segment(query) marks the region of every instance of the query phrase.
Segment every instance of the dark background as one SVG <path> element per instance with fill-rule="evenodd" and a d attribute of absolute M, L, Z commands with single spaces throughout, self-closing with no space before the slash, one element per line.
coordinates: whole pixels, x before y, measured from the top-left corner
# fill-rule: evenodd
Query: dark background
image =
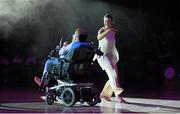
<path fill-rule="evenodd" d="M 117 40 L 117 45 L 120 55 L 120 61 L 118 62 L 118 66 L 120 73 L 120 81 L 122 86 L 126 89 L 168 89 L 179 90 L 180 84 L 180 58 L 179 54 L 180 22 L 180 1 L 176 0 L 120 0 L 116 1 L 110 0 L 29 0 L 25 1 L 21 0 L 0 0 L 0 53 L 0 88 L 26 87 L 37 88 L 37 86 L 34 82 L 33 79 L 35 75 L 41 75 L 43 70 L 44 63 L 50 51 L 58 44 L 61 37 L 65 40 L 70 41 L 73 33 L 76 27 L 79 27 L 87 29 L 89 36 L 89 41 L 94 41 L 96 46 L 99 45 L 96 38 L 97 32 L 103 25 L 103 16 L 107 13 L 113 14 L 115 27 L 119 29 L 119 31 L 116 36 Z M 102 87 L 107 79 L 106 75 L 97 64 L 94 74 L 98 86 Z M 169 78 L 165 76 L 165 72 L 168 68 L 170 69 L 168 74 Z"/>

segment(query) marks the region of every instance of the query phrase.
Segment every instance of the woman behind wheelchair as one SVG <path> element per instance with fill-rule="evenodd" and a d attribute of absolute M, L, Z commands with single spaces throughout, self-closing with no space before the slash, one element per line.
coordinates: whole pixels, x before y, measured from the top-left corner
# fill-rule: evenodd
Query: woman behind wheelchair
<path fill-rule="evenodd" d="M 82 46 L 88 46 L 90 45 L 89 42 L 85 41 L 87 40 L 87 32 L 79 28 L 77 28 L 72 36 L 72 41 L 70 44 L 66 45 L 62 48 L 59 51 L 60 57 L 59 59 L 55 58 L 52 58 L 52 57 L 46 61 L 42 77 L 40 80 L 40 78 L 36 76 L 34 79 L 36 83 L 40 86 L 41 91 L 46 92 L 47 92 L 47 88 L 51 87 L 54 85 L 58 85 L 58 83 L 56 79 L 60 79 L 63 77 L 59 77 L 62 73 L 61 68 L 64 61 L 65 60 L 67 60 L 68 62 L 70 55 L 69 57 L 71 51 L 76 49 Z M 73 84 L 71 85 L 67 85 L 71 87 L 69 89 L 69 87 L 62 90 L 61 94 L 54 95 L 52 92 L 49 92 L 47 97 L 46 98 L 47 104 L 52 104 L 55 100 L 56 102 L 56 96 L 60 96 L 58 97 L 64 102 L 62 103 L 66 106 L 73 106 L 75 103 L 77 98 L 76 98 L 77 96 L 79 100 L 82 104 L 85 100 L 91 106 L 96 104 L 99 102 L 100 102 L 99 96 L 97 91 L 98 91 L 97 89 L 90 84 L 91 85 L 84 85 L 78 86 L 78 89 L 82 89 L 83 90 L 78 90 L 78 93 L 73 92 L 77 90 L 73 89 L 75 84 L 73 86 Z M 93 89 L 91 91 L 93 92 L 87 92 L 89 91 L 87 88 L 92 86 Z M 66 98 L 72 98 L 70 99 L 63 98 L 67 96 L 66 94 L 70 95 L 70 96 Z M 91 93 L 93 95 L 90 95 L 95 97 L 88 97 Z M 83 97 L 82 93 L 85 96 L 87 96 L 87 98 Z M 57 67 L 55 71 L 53 67 Z M 60 84 L 64 84 L 63 82 L 59 82 Z M 58 86 L 58 87 L 62 88 L 63 87 Z M 93 57 L 95 55 L 92 55 L 92 56 Z M 53 89 L 52 89 L 53 91 L 55 90 Z M 96 53 L 92 53 L 94 54 Z M 57 93 L 56 91 L 55 93 Z M 88 87 L 85 87 L 86 86 Z"/>

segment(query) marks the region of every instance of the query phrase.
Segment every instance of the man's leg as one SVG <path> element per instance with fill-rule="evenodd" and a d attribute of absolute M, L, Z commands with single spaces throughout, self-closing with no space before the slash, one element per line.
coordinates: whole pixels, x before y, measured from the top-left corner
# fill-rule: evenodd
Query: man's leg
<path fill-rule="evenodd" d="M 48 81 L 49 83 L 50 77 L 48 75 L 48 71 L 50 63 L 51 65 L 51 60 L 47 60 L 45 64 L 43 74 L 41 78 L 41 79 L 37 76 L 34 77 L 34 81 L 40 86 L 40 90 L 44 92 L 45 92 L 46 87 L 48 86 Z"/>
<path fill-rule="evenodd" d="M 47 73 L 50 67 L 49 67 L 52 62 L 53 61 L 48 59 L 45 64 L 43 72 L 43 76 Z"/>
<path fill-rule="evenodd" d="M 41 78 L 41 79 L 37 76 L 34 77 L 34 81 L 40 86 L 44 85 L 44 82 L 47 77 L 47 75 L 46 75 L 48 72 L 48 65 L 50 64 L 50 60 L 47 60 L 44 66 L 43 74 Z"/>
<path fill-rule="evenodd" d="M 49 82 L 50 77 L 48 77 L 48 70 L 50 69 L 50 65 L 52 61 L 48 59 L 45 64 L 42 77 L 41 78 L 41 86 L 47 86 L 48 84 L 48 80 Z"/>

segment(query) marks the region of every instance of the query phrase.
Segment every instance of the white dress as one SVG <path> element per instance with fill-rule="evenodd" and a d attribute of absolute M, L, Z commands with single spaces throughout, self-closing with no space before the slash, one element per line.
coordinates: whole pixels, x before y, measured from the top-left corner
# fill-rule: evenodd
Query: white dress
<path fill-rule="evenodd" d="M 99 40 L 99 47 L 104 54 L 104 55 L 99 58 L 97 58 L 97 60 L 102 69 L 105 70 L 108 66 L 112 64 L 115 65 L 119 60 L 119 54 L 118 52 L 115 43 L 116 45 L 115 33 L 113 31 L 109 31 L 111 32 L 108 32 L 106 36 L 103 39 Z"/>

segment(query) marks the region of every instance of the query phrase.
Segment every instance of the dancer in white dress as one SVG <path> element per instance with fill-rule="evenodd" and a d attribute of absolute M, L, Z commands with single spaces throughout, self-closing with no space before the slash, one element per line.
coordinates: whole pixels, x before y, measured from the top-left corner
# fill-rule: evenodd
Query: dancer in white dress
<path fill-rule="evenodd" d="M 97 57 L 97 60 L 102 69 L 106 71 L 107 74 L 109 79 L 106 83 L 100 95 L 100 98 L 103 99 L 108 100 L 112 100 L 110 99 L 113 93 L 114 92 L 116 99 L 120 102 L 124 102 L 126 101 L 122 99 L 120 95 L 122 93 L 123 89 L 124 88 L 121 88 L 119 83 L 118 74 L 117 65 L 116 65 L 119 60 L 119 54 L 116 48 L 116 42 L 115 35 L 118 30 L 112 27 L 112 24 L 113 18 L 111 15 L 107 14 L 104 17 L 104 27 L 103 27 L 98 31 L 98 35 L 97 38 L 99 42 L 99 46 L 100 50 L 105 54 L 103 56 Z"/>

